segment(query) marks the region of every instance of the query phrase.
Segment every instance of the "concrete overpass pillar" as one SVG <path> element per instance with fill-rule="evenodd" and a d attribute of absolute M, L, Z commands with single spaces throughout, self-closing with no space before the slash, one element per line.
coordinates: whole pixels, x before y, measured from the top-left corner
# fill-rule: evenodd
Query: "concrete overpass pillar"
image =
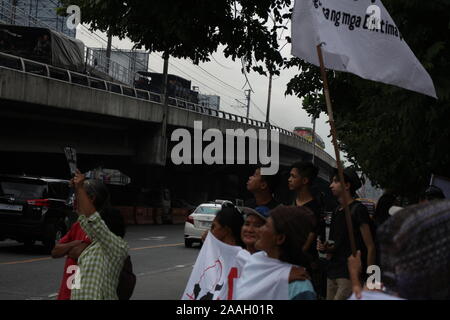
<path fill-rule="evenodd" d="M 137 135 L 138 139 L 136 147 L 136 151 L 135 162 L 138 165 L 149 165 L 166 166 L 167 160 L 167 138 L 163 136 L 162 131 L 162 125 L 154 126 L 147 125 L 143 130 L 140 130 L 141 134 Z"/>

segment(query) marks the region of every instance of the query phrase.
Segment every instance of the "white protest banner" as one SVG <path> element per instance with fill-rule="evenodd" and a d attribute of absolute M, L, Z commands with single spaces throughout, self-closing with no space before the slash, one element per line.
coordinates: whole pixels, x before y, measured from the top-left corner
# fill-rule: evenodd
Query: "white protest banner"
<path fill-rule="evenodd" d="M 316 47 L 321 44 L 326 68 L 355 74 L 365 79 L 371 80 L 393 85 L 424 94 L 436 98 L 436 91 L 432 80 L 430 76 L 415 56 L 403 38 L 400 31 L 380 0 L 296 0 L 292 20 L 292 54 L 314 65 L 320 65 Z"/>
<path fill-rule="evenodd" d="M 241 247 L 231 246 L 224 243 L 216 239 L 210 232 L 200 252 L 181 300 L 232 300 L 234 292 L 234 283 L 240 274 L 242 264 L 238 260 L 238 255 L 244 251 Z"/>
<path fill-rule="evenodd" d="M 275 259 L 269 258 L 265 252 L 260 252 L 251 256 L 247 261 L 243 269 L 241 277 L 236 281 L 235 300 L 289 300 L 289 276 L 291 271 L 292 265 Z"/>

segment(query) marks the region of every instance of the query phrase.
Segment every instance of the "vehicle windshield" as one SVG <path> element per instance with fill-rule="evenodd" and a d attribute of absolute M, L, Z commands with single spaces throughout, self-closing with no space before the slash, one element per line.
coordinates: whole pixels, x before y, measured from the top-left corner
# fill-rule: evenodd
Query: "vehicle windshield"
<path fill-rule="evenodd" d="M 204 214 L 215 215 L 219 212 L 221 208 L 219 207 L 201 206 L 197 208 L 194 213 L 199 214 Z"/>
<path fill-rule="evenodd" d="M 0 195 L 11 195 L 20 200 L 42 199 L 46 190 L 46 185 L 38 184 L 33 184 L 18 182 L 0 181 Z"/>

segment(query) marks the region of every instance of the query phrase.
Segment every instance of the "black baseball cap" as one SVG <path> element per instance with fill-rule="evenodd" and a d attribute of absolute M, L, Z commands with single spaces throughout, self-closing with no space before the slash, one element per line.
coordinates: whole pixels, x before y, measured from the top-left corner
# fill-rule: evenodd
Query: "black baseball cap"
<path fill-rule="evenodd" d="M 362 182 L 357 173 L 355 169 L 351 168 L 345 168 L 344 170 L 344 174 L 346 181 L 350 183 L 351 185 L 352 190 L 356 192 L 358 190 L 362 187 Z M 339 173 L 337 167 L 333 172 L 333 177 L 339 177 Z"/>

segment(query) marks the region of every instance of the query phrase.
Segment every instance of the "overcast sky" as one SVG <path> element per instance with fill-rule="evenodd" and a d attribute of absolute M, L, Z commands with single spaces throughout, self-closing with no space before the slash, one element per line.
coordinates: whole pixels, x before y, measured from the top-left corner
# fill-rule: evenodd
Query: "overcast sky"
<path fill-rule="evenodd" d="M 168 72 L 191 80 L 193 86 L 198 86 L 201 93 L 206 94 L 213 94 L 221 96 L 221 108 L 225 111 L 242 115 L 246 114 L 246 108 L 238 108 L 239 104 L 235 99 L 245 102 L 244 90 L 249 87 L 242 88 L 246 82 L 245 77 L 241 72 L 241 62 L 225 58 L 220 47 L 209 63 L 203 63 L 199 65 L 204 71 L 187 60 L 171 58 Z M 311 119 L 302 108 L 300 99 L 290 96 L 285 96 L 286 86 L 290 79 L 295 76 L 296 70 L 282 70 L 280 77 L 274 77 L 271 110 L 271 123 L 291 131 L 297 126 L 312 127 Z M 248 75 L 253 90 L 252 97 L 253 103 L 250 112 L 250 118 L 265 121 L 265 115 L 267 107 L 269 78 L 253 72 Z M 325 142 L 327 152 L 335 159 L 335 154 L 329 137 L 330 131 L 327 115 L 323 114 L 317 122 L 317 132 Z M 91 34 L 84 27 L 78 26 L 77 37 L 90 47 L 106 47 L 106 42 L 100 40 L 95 36 Z M 151 53 L 149 67 L 156 72 L 163 72 L 163 61 L 158 53 Z M 127 40 L 121 41 L 115 38 L 112 45 L 121 49 L 131 49 L 133 45 L 131 41 Z M 288 43 L 282 50 L 283 56 L 290 57 L 291 47 Z M 107 36 L 99 32 L 95 32 L 105 40 Z M 287 42 L 283 39 L 279 41 L 282 46 Z M 257 105 L 262 112 L 258 111 Z"/>

